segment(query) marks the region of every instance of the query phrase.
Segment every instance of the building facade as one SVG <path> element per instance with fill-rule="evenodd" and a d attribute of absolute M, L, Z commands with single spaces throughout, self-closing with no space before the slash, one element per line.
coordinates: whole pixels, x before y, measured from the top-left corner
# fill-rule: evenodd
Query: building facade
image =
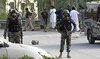
<path fill-rule="evenodd" d="M 16 8 L 20 11 L 24 10 L 23 9 L 23 8 L 27 8 L 26 7 L 30 9 L 33 8 L 34 8 L 36 13 L 38 14 L 38 12 L 37 1 L 35 0 L 6 0 L 6 12 L 8 12 L 10 8 L 11 9 L 15 9 Z M 31 6 L 30 7 L 30 5 L 31 5 Z"/>

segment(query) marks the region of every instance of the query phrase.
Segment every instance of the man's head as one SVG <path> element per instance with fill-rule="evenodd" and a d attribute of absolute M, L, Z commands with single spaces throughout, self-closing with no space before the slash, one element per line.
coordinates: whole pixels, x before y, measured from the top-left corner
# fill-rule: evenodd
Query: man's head
<path fill-rule="evenodd" d="M 61 8 L 60 6 L 60 10 L 63 10 L 62 6 Z"/>
<path fill-rule="evenodd" d="M 33 8 L 31 8 L 32 13 L 34 11 L 36 10 Z"/>
<path fill-rule="evenodd" d="M 28 11 L 28 8 L 26 8 L 26 11 Z"/>
<path fill-rule="evenodd" d="M 17 15 L 17 14 L 16 10 L 12 10 L 11 13 L 12 17 L 16 17 Z"/>
<path fill-rule="evenodd" d="M 75 10 L 75 7 L 72 7 L 72 10 Z"/>
<path fill-rule="evenodd" d="M 48 9 L 44 8 L 44 12 L 45 11 Z"/>
<path fill-rule="evenodd" d="M 50 7 L 53 9 L 56 7 L 52 6 Z"/>
<path fill-rule="evenodd" d="M 79 9 L 84 9 L 84 7 L 80 5 L 79 4 Z"/>
<path fill-rule="evenodd" d="M 63 14 L 65 17 L 69 16 L 69 11 L 68 10 L 64 10 L 63 13 Z"/>
<path fill-rule="evenodd" d="M 67 9 L 71 9 L 71 6 L 69 5 L 67 5 Z"/>

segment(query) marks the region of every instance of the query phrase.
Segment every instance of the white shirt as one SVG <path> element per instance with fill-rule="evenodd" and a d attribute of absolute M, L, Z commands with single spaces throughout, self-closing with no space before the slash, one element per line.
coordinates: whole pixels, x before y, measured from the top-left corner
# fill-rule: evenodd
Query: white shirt
<path fill-rule="evenodd" d="M 56 9 L 51 9 L 50 12 L 51 16 L 50 14 L 50 22 L 56 22 L 56 13 L 55 15 Z"/>
<path fill-rule="evenodd" d="M 80 13 L 75 10 L 72 10 L 70 13 L 71 18 L 73 19 L 77 19 L 78 21 L 78 14 Z"/>

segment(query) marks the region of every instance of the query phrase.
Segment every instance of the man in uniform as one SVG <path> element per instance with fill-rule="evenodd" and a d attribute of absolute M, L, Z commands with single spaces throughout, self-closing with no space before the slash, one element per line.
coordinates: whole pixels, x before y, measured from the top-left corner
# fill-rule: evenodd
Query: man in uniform
<path fill-rule="evenodd" d="M 26 9 L 26 21 L 24 26 L 23 31 L 26 31 L 26 29 L 28 26 L 28 24 L 31 28 L 31 31 L 34 31 L 34 26 L 32 25 L 31 18 L 31 14 L 29 10 L 28 9 L 27 7 Z"/>
<path fill-rule="evenodd" d="M 23 35 L 22 30 L 21 20 L 18 19 L 16 10 L 12 10 L 11 13 L 11 17 L 8 17 L 7 20 L 4 33 L 4 39 L 6 39 L 6 34 L 8 30 L 8 40 L 13 43 L 22 43 L 21 39 Z"/>
<path fill-rule="evenodd" d="M 65 40 L 66 40 L 67 50 L 67 58 L 71 58 L 70 53 L 71 40 L 71 36 L 72 32 L 74 32 L 76 27 L 76 26 L 75 22 L 71 19 L 69 15 L 69 11 L 68 10 L 64 10 L 63 13 L 64 17 L 61 21 L 57 23 L 57 27 L 56 27 L 59 33 L 60 31 L 61 35 L 61 40 L 60 49 L 60 53 L 59 58 L 63 57 L 62 56 L 62 53 L 64 49 Z M 74 30 L 72 31 L 71 30 L 71 24 L 75 25 L 74 26 Z"/>
<path fill-rule="evenodd" d="M 33 28 L 34 31 L 35 28 L 35 19 L 37 15 L 35 12 L 35 11 L 32 7 L 32 11 L 31 20 Z"/>
<path fill-rule="evenodd" d="M 44 10 L 41 14 L 41 18 L 43 19 L 44 25 L 44 32 L 48 32 L 46 30 L 48 19 L 47 21 L 48 17 L 48 13 L 45 7 Z"/>

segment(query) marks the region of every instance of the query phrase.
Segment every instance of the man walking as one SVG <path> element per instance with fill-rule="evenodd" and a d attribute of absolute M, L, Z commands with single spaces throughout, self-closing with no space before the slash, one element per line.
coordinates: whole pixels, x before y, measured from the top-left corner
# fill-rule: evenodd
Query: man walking
<path fill-rule="evenodd" d="M 70 16 L 73 21 L 74 19 L 74 21 L 76 25 L 76 31 L 79 31 L 80 30 L 79 25 L 79 12 L 75 10 L 75 7 L 72 7 L 72 11 L 70 12 Z M 72 25 L 72 29 L 73 31 L 73 27 Z"/>
<path fill-rule="evenodd" d="M 52 29 L 54 29 L 56 25 L 56 13 L 55 15 L 56 10 L 54 6 L 51 6 L 50 15 L 50 24 Z"/>
<path fill-rule="evenodd" d="M 26 22 L 24 27 L 23 30 L 26 31 L 26 27 L 29 25 L 31 27 L 31 31 L 35 31 L 34 30 L 31 20 L 31 14 L 28 9 L 27 7 L 26 10 Z"/>
<path fill-rule="evenodd" d="M 6 39 L 6 34 L 8 30 L 8 40 L 13 43 L 21 43 L 21 39 L 23 35 L 22 31 L 22 27 L 21 20 L 19 20 L 17 16 L 17 12 L 14 10 L 12 10 L 10 18 L 9 16 L 6 23 L 6 25 L 4 33 L 4 39 Z"/>
<path fill-rule="evenodd" d="M 35 12 L 35 11 L 32 7 L 32 11 L 31 20 L 33 28 L 34 31 L 35 28 L 35 19 L 37 15 Z"/>
<path fill-rule="evenodd" d="M 46 7 L 43 12 L 41 14 L 41 18 L 43 19 L 44 27 L 44 31 L 47 32 L 47 30 L 46 30 L 48 19 L 47 21 L 48 17 L 48 13 L 46 9 Z"/>
<path fill-rule="evenodd" d="M 64 10 L 63 14 L 64 16 L 64 17 L 61 21 L 57 23 L 57 27 L 56 27 L 59 33 L 60 31 L 61 35 L 61 40 L 60 49 L 60 53 L 59 58 L 63 57 L 62 56 L 62 53 L 64 49 L 65 42 L 66 40 L 67 50 L 67 58 L 71 58 L 70 54 L 71 40 L 71 36 L 72 32 L 76 31 L 75 30 L 76 26 L 74 21 L 72 20 L 71 19 L 69 15 L 69 11 L 68 10 Z M 74 30 L 72 31 L 71 30 L 71 24 L 75 25 L 74 26 Z"/>

